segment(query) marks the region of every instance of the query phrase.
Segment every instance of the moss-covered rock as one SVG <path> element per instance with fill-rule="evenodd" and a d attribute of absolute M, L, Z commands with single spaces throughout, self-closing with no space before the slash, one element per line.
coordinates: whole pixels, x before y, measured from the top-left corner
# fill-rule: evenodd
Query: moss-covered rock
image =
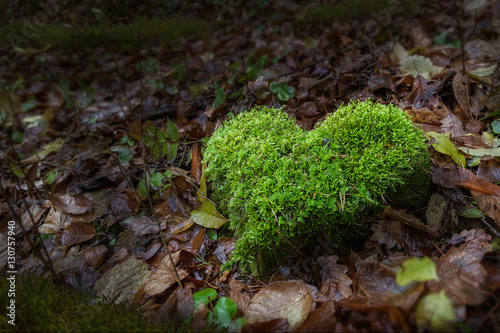
<path fill-rule="evenodd" d="M 7 276 L 0 276 L 0 303 L 2 304 L 0 326 L 0 332 L 169 332 L 174 332 L 173 325 L 165 325 L 157 326 L 151 323 L 143 316 L 124 304 L 115 304 L 114 302 L 101 300 L 93 302 L 91 297 L 87 294 L 56 285 L 49 279 L 31 273 L 21 276 L 16 276 L 14 280 L 7 280 Z"/>
<path fill-rule="evenodd" d="M 233 262 L 251 263 L 257 256 L 271 259 L 281 257 L 276 255 L 292 245 L 299 246 L 320 235 L 343 248 L 349 248 L 351 242 L 365 235 L 369 229 L 366 220 L 381 208 L 387 193 L 404 187 L 406 181 L 420 174 L 430 165 L 423 132 L 414 126 L 402 110 L 392 105 L 386 106 L 369 101 L 361 102 L 357 101 L 341 107 L 313 130 L 308 132 L 299 128 L 293 119 L 280 110 L 259 107 L 232 118 L 216 131 L 209 141 L 204 157 L 208 163 L 207 174 L 213 182 L 214 198 L 231 220 L 230 226 L 238 236 Z M 267 263 L 257 267 L 270 267 Z"/>

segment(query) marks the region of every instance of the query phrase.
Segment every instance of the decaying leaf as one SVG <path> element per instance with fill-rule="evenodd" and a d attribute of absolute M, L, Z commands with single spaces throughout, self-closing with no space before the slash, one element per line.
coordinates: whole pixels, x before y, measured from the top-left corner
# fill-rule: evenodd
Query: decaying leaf
<path fill-rule="evenodd" d="M 158 223 L 151 218 L 149 217 L 140 217 L 131 221 L 130 226 L 132 230 L 137 236 L 141 236 L 149 234 L 155 234 L 159 233 L 159 230 Z M 166 224 L 167 223 L 163 222 L 159 224 L 162 228 L 162 230 L 166 228 Z"/>
<path fill-rule="evenodd" d="M 85 259 L 85 264 L 97 270 L 103 265 L 105 261 L 109 258 L 110 254 L 108 250 L 105 245 L 101 244 L 96 246 L 89 249 L 85 250 L 84 261 Z"/>
<path fill-rule="evenodd" d="M 444 255 L 436 260 L 436 267 L 440 281 L 429 281 L 428 286 L 432 292 L 446 291 L 446 295 L 450 298 L 455 305 L 477 305 L 484 301 L 487 295 L 482 292 L 486 278 L 486 271 L 481 263 L 485 253 L 491 251 L 491 236 L 486 234 L 483 230 L 474 230 L 464 231 L 459 235 L 453 237 L 460 238 L 464 241 L 459 247 L 453 247 Z"/>
<path fill-rule="evenodd" d="M 68 214 L 84 214 L 91 211 L 92 207 L 89 199 L 84 196 L 80 194 L 69 194 L 63 193 L 65 194 L 55 194 L 51 196 L 51 200 L 53 203 L 56 209 L 60 209 L 64 212 Z"/>
<path fill-rule="evenodd" d="M 411 55 L 400 61 L 400 68 L 403 73 L 408 73 L 414 77 L 421 76 L 428 79 L 434 75 L 441 72 L 443 68 L 434 64 L 430 59 L 419 55 Z"/>
<path fill-rule="evenodd" d="M 184 269 L 180 268 L 173 268 L 169 256 L 165 255 L 162 261 L 150 278 L 144 289 L 147 295 L 155 295 L 164 291 L 177 281 L 175 270 L 176 269 L 179 276 L 181 280 L 188 276 L 188 273 Z M 172 258 L 175 264 L 177 264 L 179 260 L 180 255 L 180 251 L 179 251 L 172 254 Z"/>
<path fill-rule="evenodd" d="M 352 281 L 346 274 L 348 270 L 348 266 L 337 264 L 338 256 L 334 255 L 332 256 L 318 258 L 318 263 L 321 268 L 321 288 L 320 292 L 334 301 L 339 302 L 344 299 L 349 298 L 352 294 L 352 288 L 351 290 Z"/>
<path fill-rule="evenodd" d="M 464 75 L 458 71 L 455 75 L 453 82 L 453 91 L 456 99 L 463 111 L 470 112 L 470 99 L 469 95 L 470 87 L 470 79 L 468 75 Z"/>
<path fill-rule="evenodd" d="M 276 319 L 287 319 L 289 324 L 287 331 L 290 332 L 295 331 L 306 319 L 309 313 L 310 307 L 312 300 L 308 293 L 308 289 L 306 285 L 303 281 L 295 280 L 279 282 L 270 285 L 264 288 L 252 298 L 244 317 L 247 322 L 251 325 Z"/>
<path fill-rule="evenodd" d="M 96 281 L 95 286 L 98 296 L 104 296 L 113 299 L 116 297 L 115 303 L 123 302 L 130 298 L 133 298 L 133 296 L 149 278 L 150 273 L 145 264 L 141 260 L 137 260 L 133 255 L 129 259 L 122 263 L 117 265 L 105 273 Z"/>
<path fill-rule="evenodd" d="M 64 230 L 62 234 L 61 234 L 56 237 L 56 241 L 60 242 L 60 244 L 65 246 L 69 246 L 83 242 L 92 239 L 96 234 L 96 229 L 92 224 L 79 222 L 75 222 L 70 225 Z"/>
<path fill-rule="evenodd" d="M 320 307 L 311 312 L 305 322 L 298 328 L 297 332 L 333 332 L 335 329 L 336 320 L 335 313 L 335 306 L 333 301 L 328 301 L 323 303 Z"/>

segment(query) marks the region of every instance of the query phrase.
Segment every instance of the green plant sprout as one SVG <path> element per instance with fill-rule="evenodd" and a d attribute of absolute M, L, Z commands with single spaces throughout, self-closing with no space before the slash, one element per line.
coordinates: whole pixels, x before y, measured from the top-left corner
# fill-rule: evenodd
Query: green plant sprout
<path fill-rule="evenodd" d="M 143 198 L 147 197 L 149 190 L 154 190 L 157 194 L 162 192 L 171 185 L 171 179 L 173 176 L 168 170 L 163 173 L 157 172 L 153 169 L 150 174 L 140 181 L 138 185 L 138 189 L 139 195 Z M 164 180 L 167 180 L 168 182 L 165 186 L 164 184 Z"/>
<path fill-rule="evenodd" d="M 290 86 L 285 82 L 277 83 L 279 82 L 272 82 L 269 87 L 271 92 L 277 94 L 277 97 L 280 101 L 285 102 L 289 100 L 287 99 L 293 98 L 294 94 L 293 93 L 295 89 L 294 87 Z"/>
<path fill-rule="evenodd" d="M 129 149 L 125 147 L 120 147 L 118 150 L 119 160 L 121 163 L 125 163 L 130 161 L 133 157 L 131 153 L 130 149 Z"/>
<path fill-rule="evenodd" d="M 369 219 L 389 200 L 425 205 L 429 195 L 429 182 L 425 169 L 431 166 L 423 131 L 415 127 L 407 115 L 395 105 L 382 105 L 368 100 L 363 102 L 357 101 L 342 106 L 312 131 L 308 132 L 299 128 L 294 120 L 281 110 L 258 107 L 237 116 L 233 116 L 212 135 L 205 150 L 204 161 L 208 163 L 206 171 L 208 179 L 212 181 L 213 200 L 220 204 L 221 212 L 231 219 L 230 227 L 238 237 L 232 258 L 226 268 L 236 262 L 251 264 L 253 273 L 276 267 L 277 263 L 287 252 L 321 236 L 331 240 L 332 248 L 345 251 L 369 232 Z"/>
<path fill-rule="evenodd" d="M 236 315 L 237 307 L 236 303 L 228 297 L 220 297 L 212 310 L 210 310 L 205 320 L 210 326 L 215 327 L 218 331 L 223 330 L 227 331 L 229 327 L 231 331 L 238 331 L 245 323 L 244 317 L 234 320 Z M 195 311 L 201 303 L 208 308 L 217 296 L 217 292 L 211 288 L 206 288 L 193 294 L 194 306 Z M 189 317 L 187 321 L 192 320 Z"/>
<path fill-rule="evenodd" d="M 150 147 L 152 156 L 157 159 L 167 156 L 168 162 L 172 162 L 177 155 L 179 140 L 179 134 L 177 129 L 174 123 L 169 119 L 167 119 L 167 126 L 166 130 L 162 130 L 154 127 L 148 127 L 147 132 L 144 137 L 145 142 L 146 146 Z"/>

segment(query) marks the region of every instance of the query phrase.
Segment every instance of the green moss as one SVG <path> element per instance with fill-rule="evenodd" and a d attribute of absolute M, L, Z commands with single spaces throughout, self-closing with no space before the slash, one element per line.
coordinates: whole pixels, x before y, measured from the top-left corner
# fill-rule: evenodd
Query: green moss
<path fill-rule="evenodd" d="M 367 101 L 353 103 L 341 107 L 310 133 L 302 130 L 281 110 L 259 107 L 232 118 L 215 132 L 208 143 L 204 158 L 209 163 L 206 172 L 213 184 L 214 198 L 231 220 L 230 226 L 238 236 L 233 262 L 251 263 L 257 256 L 276 257 L 273 253 L 278 249 L 297 247 L 321 235 L 341 248 L 348 249 L 353 241 L 367 234 L 368 228 L 367 220 L 380 209 L 385 201 L 384 195 L 405 186 L 405 181 L 420 173 L 430 164 L 423 132 L 414 126 L 402 110 L 392 105 L 385 106 Z"/>
<path fill-rule="evenodd" d="M 209 23 L 202 21 L 191 22 L 185 19 L 180 18 L 168 20 L 152 19 L 141 17 L 129 25 L 97 26 L 67 29 L 59 25 L 49 25 L 42 27 L 36 27 L 27 21 L 23 21 L 2 27 L 0 37 L 0 46 L 8 44 L 14 44 L 20 47 L 30 46 L 38 48 L 49 46 L 59 49 L 73 51 L 77 49 L 88 49 L 100 46 L 117 45 L 125 46 L 142 47 L 148 43 L 158 44 L 171 42 L 181 37 L 192 36 L 202 37 L 210 31 Z"/>
<path fill-rule="evenodd" d="M 374 0 L 370 1 L 358 0 L 341 0 L 338 4 L 332 5 L 315 5 L 304 11 L 303 20 L 310 22 L 314 22 L 326 24 L 330 24 L 334 21 L 347 21 L 358 18 L 367 16 L 378 13 L 385 14 L 387 13 L 392 15 L 396 14 L 408 17 L 417 13 L 418 9 L 418 5 L 417 1 L 413 0 L 393 1 L 395 0 Z"/>
<path fill-rule="evenodd" d="M 0 298 L 2 306 L 1 310 L 0 331 L 5 332 L 159 332 L 174 331 L 173 327 L 164 325 L 160 326 L 154 325 L 132 308 L 122 304 L 100 300 L 91 305 L 91 299 L 89 295 L 60 286 L 56 286 L 51 280 L 30 273 L 22 276 L 16 276 L 15 283 L 15 296 L 9 296 L 10 283 L 4 275 L 0 279 Z M 11 312 L 7 307 L 11 300 L 15 300 L 15 326 L 8 322 L 12 319 L 6 315 Z"/>

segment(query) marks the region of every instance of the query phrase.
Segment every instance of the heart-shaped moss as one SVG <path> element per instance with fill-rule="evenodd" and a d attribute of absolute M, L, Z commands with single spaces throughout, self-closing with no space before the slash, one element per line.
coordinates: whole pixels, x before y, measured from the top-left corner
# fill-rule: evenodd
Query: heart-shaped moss
<path fill-rule="evenodd" d="M 414 126 L 402 110 L 392 105 L 386 106 L 369 101 L 361 102 L 357 101 L 341 107 L 313 130 L 308 132 L 298 127 L 295 120 L 281 110 L 259 107 L 232 118 L 214 133 L 205 152 L 205 159 L 208 163 L 207 175 L 213 182 L 214 199 L 231 220 L 230 226 L 239 236 L 233 257 L 235 261 L 249 262 L 263 250 L 287 244 L 300 245 L 319 236 L 324 239 L 326 234 L 331 243 L 349 247 L 349 242 L 366 234 L 369 226 L 366 220 L 381 208 L 385 195 L 418 178 L 427 181 L 424 168 L 428 167 L 429 161 L 424 133 Z"/>

